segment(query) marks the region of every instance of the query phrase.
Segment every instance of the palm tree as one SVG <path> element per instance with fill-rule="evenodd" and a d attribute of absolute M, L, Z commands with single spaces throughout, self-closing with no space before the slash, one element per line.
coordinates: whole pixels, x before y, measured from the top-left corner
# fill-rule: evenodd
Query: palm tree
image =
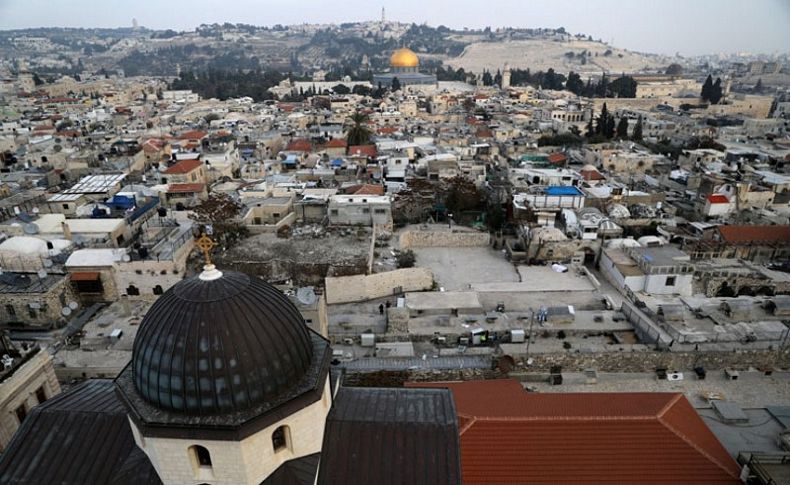
<path fill-rule="evenodd" d="M 361 145 L 367 144 L 370 140 L 372 133 L 370 129 L 366 126 L 369 120 L 369 116 L 368 115 L 358 111 L 353 114 L 349 119 L 352 125 L 347 132 L 347 142 L 348 146 Z"/>

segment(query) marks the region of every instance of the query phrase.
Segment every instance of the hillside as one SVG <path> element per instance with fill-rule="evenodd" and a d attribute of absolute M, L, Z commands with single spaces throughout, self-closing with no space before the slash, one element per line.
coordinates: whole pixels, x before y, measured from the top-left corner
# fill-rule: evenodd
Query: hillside
<path fill-rule="evenodd" d="M 608 46 L 599 42 L 584 40 L 529 39 L 523 40 L 484 42 L 475 42 L 468 45 L 459 57 L 445 59 L 445 63 L 456 69 L 460 67 L 467 71 L 480 72 L 485 69 L 495 71 L 508 62 L 512 68 L 530 69 L 534 71 L 552 68 L 559 72 L 572 71 L 583 74 L 599 74 L 603 71 L 615 73 L 631 73 L 645 69 L 653 69 L 668 65 L 671 61 L 660 56 L 640 54 Z"/>

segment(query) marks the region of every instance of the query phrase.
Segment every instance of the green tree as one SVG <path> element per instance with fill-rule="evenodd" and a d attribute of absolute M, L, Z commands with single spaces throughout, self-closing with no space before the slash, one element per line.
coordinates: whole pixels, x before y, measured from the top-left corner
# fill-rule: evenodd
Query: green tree
<path fill-rule="evenodd" d="M 335 94 L 342 95 L 346 95 L 350 93 L 351 93 L 351 91 L 346 85 L 342 84 L 338 84 L 332 88 L 332 90 Z"/>
<path fill-rule="evenodd" d="M 608 120 L 610 115 L 609 114 L 606 103 L 604 103 L 600 114 L 597 120 L 597 123 L 595 129 L 595 133 L 599 135 L 605 135 L 607 130 Z"/>
<path fill-rule="evenodd" d="M 622 116 L 617 124 L 616 133 L 617 138 L 622 139 L 626 139 L 628 135 L 628 120 L 626 117 Z"/>
<path fill-rule="evenodd" d="M 411 250 L 406 250 L 400 251 L 396 257 L 397 268 L 409 268 L 414 267 L 416 261 L 416 257 L 415 253 Z"/>
<path fill-rule="evenodd" d="M 643 120 L 641 114 L 637 120 L 636 124 L 634 127 L 632 135 L 632 140 L 637 141 L 642 141 L 643 137 Z"/>
<path fill-rule="evenodd" d="M 486 86 L 491 86 L 493 83 L 493 78 L 489 71 L 485 70 L 482 76 L 483 85 Z"/>
<path fill-rule="evenodd" d="M 673 63 L 668 66 L 665 71 L 665 74 L 669 75 L 674 76 L 682 75 L 683 71 L 683 69 L 681 65 L 676 63 Z"/>
<path fill-rule="evenodd" d="M 720 78 L 717 78 L 713 85 L 711 90 L 710 101 L 714 105 L 719 103 L 723 95 L 723 91 Z"/>
<path fill-rule="evenodd" d="M 594 118 L 594 111 L 591 111 L 590 117 L 587 123 L 586 127 L 585 136 L 586 138 L 590 138 L 594 136 L 595 135 Z"/>
<path fill-rule="evenodd" d="M 632 76 L 623 75 L 611 82 L 610 87 L 612 94 L 622 98 L 635 98 L 636 96 L 637 83 Z"/>
<path fill-rule="evenodd" d="M 713 84 L 712 76 L 709 74 L 703 84 L 700 95 L 703 100 L 710 102 L 712 94 Z"/>
<path fill-rule="evenodd" d="M 401 84 L 398 78 L 396 77 L 395 76 L 392 80 L 391 85 L 391 89 L 393 92 L 401 90 Z"/>
<path fill-rule="evenodd" d="M 369 120 L 368 115 L 360 112 L 355 112 L 349 119 L 351 125 L 347 132 L 347 142 L 348 146 L 359 145 L 364 145 L 369 143 L 372 133 L 370 129 L 366 126 Z"/>
<path fill-rule="evenodd" d="M 571 71 L 568 75 L 566 83 L 566 90 L 570 91 L 577 95 L 582 95 L 584 91 L 585 87 L 584 83 L 581 78 L 578 74 Z"/>

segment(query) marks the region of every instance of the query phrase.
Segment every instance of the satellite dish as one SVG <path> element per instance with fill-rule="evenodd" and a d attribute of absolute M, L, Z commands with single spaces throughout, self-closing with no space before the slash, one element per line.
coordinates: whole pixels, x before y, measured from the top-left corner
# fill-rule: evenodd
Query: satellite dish
<path fill-rule="evenodd" d="M 37 272 L 38 277 L 42 279 L 46 278 L 48 274 L 46 270 L 42 269 Z"/>
<path fill-rule="evenodd" d="M 33 215 L 34 214 L 38 214 L 40 213 L 40 209 L 38 207 L 34 207 L 32 210 Z"/>
<path fill-rule="evenodd" d="M 311 305 L 315 302 L 317 298 L 315 293 L 313 287 L 304 287 L 298 289 L 296 294 L 297 300 L 301 303 L 305 305 Z"/>
<path fill-rule="evenodd" d="M 78 302 L 72 301 L 68 303 L 68 308 L 72 310 L 76 310 L 79 306 Z"/>
<path fill-rule="evenodd" d="M 53 264 L 52 260 L 48 259 L 44 259 L 43 261 L 43 265 L 45 268 L 49 268 L 53 266 Z"/>
<path fill-rule="evenodd" d="M 71 315 L 72 311 L 70 308 L 66 307 L 64 307 L 63 309 L 62 307 L 61 314 L 65 317 L 69 317 L 67 316 Z"/>
<path fill-rule="evenodd" d="M 122 261 L 124 262 L 128 262 L 132 259 L 131 258 L 129 254 L 124 254 L 122 257 Z"/>
<path fill-rule="evenodd" d="M 25 223 L 23 226 L 23 232 L 30 235 L 37 234 L 39 231 L 39 227 L 34 223 Z"/>

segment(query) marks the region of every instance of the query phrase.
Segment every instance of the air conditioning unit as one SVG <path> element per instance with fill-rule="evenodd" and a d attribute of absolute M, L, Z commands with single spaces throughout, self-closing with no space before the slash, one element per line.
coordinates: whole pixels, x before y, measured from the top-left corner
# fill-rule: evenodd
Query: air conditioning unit
<path fill-rule="evenodd" d="M 353 345 L 354 343 L 354 339 L 352 338 L 344 338 L 343 341 L 344 344 L 347 345 Z"/>
<path fill-rule="evenodd" d="M 436 343 L 440 345 L 445 345 L 447 342 L 447 338 L 444 336 L 440 336 L 436 337 Z"/>
<path fill-rule="evenodd" d="M 375 345 L 375 334 L 371 333 L 363 333 L 365 334 L 361 334 L 361 345 L 364 347 L 374 347 Z"/>
<path fill-rule="evenodd" d="M 466 346 L 468 346 L 470 341 L 469 337 L 462 337 L 460 338 L 459 339 L 459 345 Z"/>

